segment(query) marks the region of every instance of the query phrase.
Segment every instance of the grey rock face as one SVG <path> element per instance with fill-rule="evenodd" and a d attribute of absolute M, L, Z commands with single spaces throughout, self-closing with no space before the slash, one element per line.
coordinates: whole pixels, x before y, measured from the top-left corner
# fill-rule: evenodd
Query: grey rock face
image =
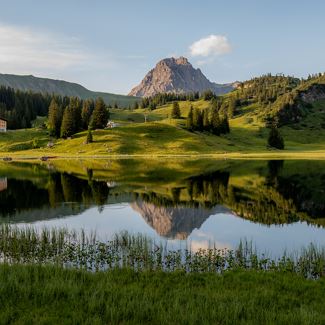
<path fill-rule="evenodd" d="M 129 94 L 129 96 L 145 97 L 149 97 L 159 93 L 179 93 L 202 92 L 206 90 L 211 90 L 216 94 L 224 94 L 234 89 L 233 84 L 217 84 L 209 81 L 199 69 L 195 69 L 184 56 L 178 58 L 167 58 L 159 61 L 154 69 L 150 70 L 138 86 L 134 87 Z"/>

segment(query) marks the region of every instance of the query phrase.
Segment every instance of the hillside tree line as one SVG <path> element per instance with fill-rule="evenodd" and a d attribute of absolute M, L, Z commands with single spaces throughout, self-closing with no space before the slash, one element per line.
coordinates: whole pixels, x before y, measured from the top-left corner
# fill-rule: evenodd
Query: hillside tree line
<path fill-rule="evenodd" d="M 30 128 L 32 125 L 32 121 L 36 119 L 37 116 L 46 116 L 47 114 L 49 105 L 51 101 L 51 95 L 46 95 L 37 93 L 18 91 L 20 90 L 14 90 L 13 88 L 1 86 L 0 89 L 0 117 L 4 118 L 8 120 L 8 128 L 11 129 Z"/>

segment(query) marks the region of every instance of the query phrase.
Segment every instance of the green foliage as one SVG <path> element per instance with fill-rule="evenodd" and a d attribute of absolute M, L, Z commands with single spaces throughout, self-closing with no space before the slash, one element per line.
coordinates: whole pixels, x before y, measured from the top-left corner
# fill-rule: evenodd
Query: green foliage
<path fill-rule="evenodd" d="M 179 103 L 175 101 L 176 102 L 173 102 L 172 108 L 171 117 L 175 119 L 179 119 L 181 117 L 181 113 Z"/>
<path fill-rule="evenodd" d="M 270 147 L 282 150 L 284 149 L 284 141 L 277 127 L 276 126 L 272 126 L 269 133 L 268 140 L 268 146 L 270 146 Z"/>
<path fill-rule="evenodd" d="M 102 129 L 106 127 L 109 117 L 109 112 L 104 102 L 101 98 L 98 98 L 95 103 L 95 107 L 91 118 L 91 125 L 92 129 Z"/>

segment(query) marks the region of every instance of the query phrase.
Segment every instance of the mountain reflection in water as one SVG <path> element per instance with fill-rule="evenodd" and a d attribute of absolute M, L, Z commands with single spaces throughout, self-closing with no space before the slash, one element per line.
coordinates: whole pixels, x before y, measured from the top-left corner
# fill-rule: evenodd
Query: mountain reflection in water
<path fill-rule="evenodd" d="M 231 162 L 220 167 L 218 163 L 207 171 L 183 174 L 173 182 L 168 180 L 164 181 L 165 177 L 159 175 L 159 170 L 147 174 L 145 179 L 124 179 L 117 173 L 115 179 L 93 176 L 97 173 L 88 167 L 83 175 L 76 175 L 65 172 L 60 172 L 46 166 L 38 166 L 33 169 L 28 165 L 19 165 L 9 164 L 0 166 L 0 180 L 6 180 L 5 186 L 0 192 L 0 215 L 3 220 L 15 223 L 27 223 L 80 215 L 94 207 L 100 212 L 113 204 L 127 203 L 138 214 L 162 237 L 184 240 L 196 229 L 200 228 L 214 214 L 233 214 L 252 222 L 267 225 L 283 225 L 302 221 L 322 227 L 325 225 L 325 168 L 325 163 L 320 161 L 272 161 L 242 162 Z M 24 167 L 28 172 L 24 173 Z"/>

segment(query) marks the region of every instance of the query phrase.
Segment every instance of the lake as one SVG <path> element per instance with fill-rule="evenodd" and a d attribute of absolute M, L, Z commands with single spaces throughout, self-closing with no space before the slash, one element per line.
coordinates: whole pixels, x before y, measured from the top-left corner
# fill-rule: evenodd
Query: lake
<path fill-rule="evenodd" d="M 276 160 L 272 161 L 224 160 L 192 160 L 180 158 L 173 159 L 131 160 L 52 160 L 40 163 L 0 162 L 0 219 L 2 223 L 9 222 L 20 226 L 31 225 L 38 228 L 62 227 L 96 233 L 100 240 L 108 240 L 116 233 L 126 230 L 131 233 L 142 233 L 175 249 L 189 247 L 194 250 L 216 246 L 222 248 L 234 248 L 243 240 L 251 241 L 258 251 L 267 253 L 272 256 L 280 256 L 284 251 L 291 252 L 297 251 L 311 243 L 325 247 L 325 161 L 312 161 Z"/>

